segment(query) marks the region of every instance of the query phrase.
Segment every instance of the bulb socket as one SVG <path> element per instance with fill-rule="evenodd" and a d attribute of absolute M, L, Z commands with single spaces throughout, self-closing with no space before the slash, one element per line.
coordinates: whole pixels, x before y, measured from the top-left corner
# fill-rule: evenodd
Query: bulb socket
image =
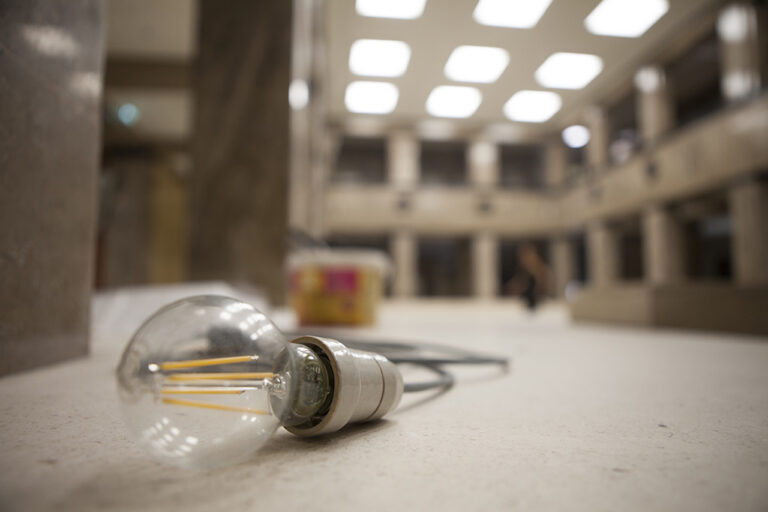
<path fill-rule="evenodd" d="M 329 408 L 321 419 L 294 425 L 283 425 L 287 430 L 297 435 L 304 436 L 320 435 L 337 431 L 349 423 L 370 421 L 381 418 L 397 406 L 403 393 L 403 379 L 396 365 L 380 354 L 351 349 L 336 340 L 313 336 L 303 336 L 290 342 L 307 346 L 327 361 L 332 374 L 333 386 L 333 394 Z"/>

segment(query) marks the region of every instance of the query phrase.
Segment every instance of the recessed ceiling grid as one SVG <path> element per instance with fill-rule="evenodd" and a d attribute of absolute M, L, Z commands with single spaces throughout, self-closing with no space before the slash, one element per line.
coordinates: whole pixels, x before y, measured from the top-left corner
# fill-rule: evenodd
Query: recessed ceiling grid
<path fill-rule="evenodd" d="M 562 100 L 562 106 L 546 125 L 566 122 L 573 107 L 599 100 L 599 94 L 610 85 L 631 75 L 638 65 L 652 58 L 651 51 L 685 21 L 699 12 L 704 7 L 717 2 L 697 0 L 671 0 L 668 12 L 644 34 L 637 38 L 594 35 L 586 29 L 585 20 L 601 1 L 597 0 L 553 0 L 535 26 L 530 29 L 522 29 L 481 25 L 473 16 L 478 0 L 428 0 L 421 16 L 414 19 L 395 19 L 360 16 L 355 9 L 355 0 L 335 0 L 327 3 L 329 63 L 327 82 L 330 87 L 329 110 L 334 120 L 341 121 L 360 116 L 345 109 L 344 95 L 348 84 L 360 80 L 371 80 L 392 83 L 400 89 L 397 105 L 391 113 L 372 117 L 382 118 L 392 124 L 414 123 L 433 118 L 427 107 L 430 94 L 438 86 L 465 86 L 477 89 L 482 97 L 480 104 L 467 118 L 450 119 L 455 123 L 476 126 L 510 122 L 504 114 L 504 106 L 515 93 L 525 90 L 556 92 Z M 402 41 L 410 47 L 409 63 L 403 75 L 387 77 L 362 77 L 349 72 L 349 54 L 353 43 L 361 39 Z M 451 80 L 446 76 L 445 67 L 452 53 L 460 46 L 482 46 L 504 49 L 509 57 L 509 62 L 497 80 L 490 83 Z M 538 82 L 535 73 L 547 59 L 558 52 L 591 54 L 600 57 L 596 76 L 582 89 L 549 88 Z"/>

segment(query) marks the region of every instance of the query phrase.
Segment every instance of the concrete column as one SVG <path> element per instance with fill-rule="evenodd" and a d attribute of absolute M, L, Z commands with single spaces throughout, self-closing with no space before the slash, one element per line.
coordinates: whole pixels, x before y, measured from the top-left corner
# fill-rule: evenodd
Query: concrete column
<path fill-rule="evenodd" d="M 586 124 L 590 132 L 590 140 L 586 147 L 587 163 L 592 171 L 598 174 L 602 173 L 609 163 L 610 127 L 607 114 L 604 108 L 597 106 L 591 106 L 586 110 L 584 115 Z"/>
<path fill-rule="evenodd" d="M 748 180 L 732 187 L 729 194 L 730 211 L 733 229 L 732 246 L 735 279 L 738 284 L 748 286 L 763 286 L 768 285 L 768 185 L 755 180 Z"/>
<path fill-rule="evenodd" d="M 653 145 L 674 126 L 674 107 L 671 92 L 666 80 L 666 76 L 663 68 L 656 66 L 647 66 L 639 70 L 635 76 L 635 85 L 637 92 L 637 100 L 638 126 L 642 141 L 646 147 Z"/>
<path fill-rule="evenodd" d="M 472 240 L 472 267 L 473 293 L 476 298 L 485 299 L 491 299 L 496 297 L 498 293 L 499 270 L 498 265 L 498 241 L 496 235 L 490 232 L 484 231 L 475 234 Z"/>
<path fill-rule="evenodd" d="M 736 101 L 753 96 L 760 91 L 761 82 L 760 69 L 761 59 L 768 58 L 766 55 L 761 55 L 759 38 L 757 13 L 754 6 L 746 3 L 734 2 L 724 8 L 720 13 L 718 18 L 717 27 L 721 45 L 721 84 L 723 92 L 727 100 Z"/>
<path fill-rule="evenodd" d="M 289 207 L 289 223 L 291 228 L 300 230 L 316 238 L 321 238 L 323 233 L 324 193 L 330 165 L 330 146 L 324 95 L 326 90 L 323 83 L 325 64 L 323 10 L 318 0 L 293 0 L 294 13 L 293 22 L 293 42 L 291 64 L 291 83 L 288 94 L 291 111 L 291 133 Z"/>
<path fill-rule="evenodd" d="M 139 158 L 114 162 L 107 160 L 102 175 L 108 185 L 101 189 L 101 216 L 102 224 L 99 235 L 99 263 L 96 275 L 96 287 L 107 288 L 144 284 L 150 280 L 149 268 L 154 256 L 151 251 L 151 231 L 156 228 L 151 206 L 153 176 L 155 163 L 152 159 Z"/>
<path fill-rule="evenodd" d="M 613 229 L 604 221 L 595 221 L 587 227 L 587 252 L 589 271 L 592 286 L 597 287 L 610 286 L 616 282 L 619 268 L 617 238 Z"/>
<path fill-rule="evenodd" d="M 679 282 L 684 279 L 684 239 L 682 227 L 667 208 L 661 205 L 652 205 L 643 212 L 643 219 L 644 255 L 647 281 L 652 285 L 666 285 Z"/>
<path fill-rule="evenodd" d="M 189 218 L 188 190 L 189 160 L 185 154 L 168 155 L 153 165 L 149 198 L 149 216 L 151 220 L 149 227 L 149 251 L 148 272 L 149 282 L 156 283 L 183 282 L 187 279 Z"/>
<path fill-rule="evenodd" d="M 284 301 L 286 280 L 284 268 L 288 237 L 289 117 L 288 97 L 291 53 L 292 2 L 228 1 L 200 0 L 199 5 L 198 42 L 194 103 L 193 168 L 191 179 L 191 195 L 192 216 L 190 274 L 194 280 L 224 280 L 248 282 L 264 290 L 273 303 Z"/>
<path fill-rule="evenodd" d="M 102 115 L 101 85 L 103 81 L 105 2 L 98 0 L 82 0 L 54 3 L 44 0 L 4 0 L 0 5 L 0 175 L 0 376 L 88 354 L 90 303 L 94 272 Z M 19 387 L 15 399 L 25 400 L 24 384 L 13 385 Z"/>
<path fill-rule="evenodd" d="M 545 165 L 546 181 L 547 187 L 557 188 L 562 186 L 566 182 L 567 178 L 568 163 L 567 156 L 567 149 L 558 137 L 549 141 L 546 146 L 546 156 Z"/>
<path fill-rule="evenodd" d="M 469 182 L 474 186 L 481 189 L 491 189 L 497 185 L 499 177 L 499 150 L 497 145 L 491 141 L 481 140 L 477 140 L 470 143 L 468 147 Z"/>
<path fill-rule="evenodd" d="M 417 186 L 420 178 L 420 147 L 419 140 L 413 132 L 405 130 L 397 130 L 390 134 L 388 142 L 388 156 L 387 160 L 388 170 L 388 178 L 390 185 L 401 191 L 411 190 Z"/>
<path fill-rule="evenodd" d="M 393 287 L 393 295 L 397 298 L 405 298 L 414 296 L 417 291 L 417 249 L 416 238 L 413 233 L 406 231 L 398 231 L 393 234 L 392 247 L 392 254 L 394 262 L 395 272 Z"/>
<path fill-rule="evenodd" d="M 551 240 L 550 247 L 551 260 L 553 277 L 552 282 L 553 291 L 555 298 L 560 299 L 564 298 L 565 289 L 567 285 L 573 278 L 575 274 L 575 265 L 573 252 L 571 242 L 565 237 L 558 237 Z"/>

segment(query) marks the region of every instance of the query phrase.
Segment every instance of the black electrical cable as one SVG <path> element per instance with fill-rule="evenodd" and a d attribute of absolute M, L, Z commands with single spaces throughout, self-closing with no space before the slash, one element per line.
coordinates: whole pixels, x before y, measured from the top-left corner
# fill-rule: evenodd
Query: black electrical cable
<path fill-rule="evenodd" d="M 438 375 L 438 378 L 430 381 L 405 383 L 403 391 L 406 392 L 419 392 L 434 389 L 449 389 L 455 384 L 455 378 L 451 373 L 437 366 L 424 363 L 412 363 L 422 366 L 427 369 L 432 371 Z"/>
<path fill-rule="evenodd" d="M 361 340 L 335 336 L 333 337 L 350 348 L 378 353 L 386 357 L 395 364 L 409 364 L 422 367 L 436 374 L 437 379 L 421 382 L 409 382 L 404 384 L 404 392 L 419 392 L 434 389 L 449 389 L 455 384 L 455 378 L 453 374 L 442 368 L 443 365 L 496 365 L 506 369 L 510 363 L 507 358 L 477 353 L 443 345 L 414 342 L 397 342 L 385 340 Z M 427 351 L 444 353 L 450 357 L 436 357 L 422 355 Z M 301 333 L 285 333 L 289 336 L 300 337 Z"/>

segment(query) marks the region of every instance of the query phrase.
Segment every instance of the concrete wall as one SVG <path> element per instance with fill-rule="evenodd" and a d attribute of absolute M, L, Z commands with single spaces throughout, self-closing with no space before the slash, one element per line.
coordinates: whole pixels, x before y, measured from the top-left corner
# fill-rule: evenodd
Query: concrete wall
<path fill-rule="evenodd" d="M 573 304 L 571 310 L 575 321 L 610 323 L 641 326 L 698 329 L 768 335 L 768 325 L 765 314 L 768 309 L 768 289 L 735 287 L 724 284 L 689 283 L 660 287 L 641 285 L 620 285 L 607 289 L 596 290 L 592 289 L 584 291 Z"/>

